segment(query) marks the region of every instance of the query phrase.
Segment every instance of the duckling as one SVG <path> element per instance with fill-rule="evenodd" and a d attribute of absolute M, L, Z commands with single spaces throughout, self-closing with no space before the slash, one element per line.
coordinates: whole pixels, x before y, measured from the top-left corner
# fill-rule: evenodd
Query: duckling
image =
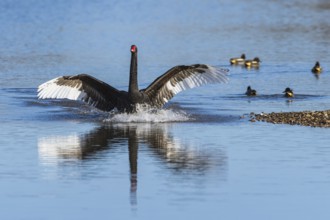
<path fill-rule="evenodd" d="M 319 62 L 317 61 L 311 71 L 313 71 L 311 72 L 318 74 L 316 73 L 321 73 L 322 71 L 322 67 L 321 67 Z"/>
<path fill-rule="evenodd" d="M 247 90 L 245 94 L 248 96 L 256 96 L 257 95 L 257 91 L 253 89 L 252 90 L 250 85 L 249 87 L 248 85 Z"/>
<path fill-rule="evenodd" d="M 286 91 L 283 91 L 285 97 L 294 97 L 294 95 L 293 90 L 288 87 L 284 90 Z"/>
<path fill-rule="evenodd" d="M 259 67 L 261 60 L 257 57 L 256 57 L 252 60 L 246 60 L 244 64 L 246 65 L 244 66 L 248 68 L 253 67 Z"/>
<path fill-rule="evenodd" d="M 246 57 L 244 53 L 240 56 L 242 57 L 236 58 L 231 58 L 230 61 L 231 66 L 232 65 L 236 65 L 243 64 L 245 61 Z"/>

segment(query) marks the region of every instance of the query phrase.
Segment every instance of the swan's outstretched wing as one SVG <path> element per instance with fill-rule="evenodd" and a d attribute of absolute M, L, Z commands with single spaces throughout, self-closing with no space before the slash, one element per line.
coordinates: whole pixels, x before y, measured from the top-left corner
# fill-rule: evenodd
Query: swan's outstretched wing
<path fill-rule="evenodd" d="M 120 91 L 105 83 L 89 75 L 85 74 L 81 74 L 73 76 L 63 76 L 53 79 L 42 84 L 38 88 L 38 99 L 61 99 L 80 100 L 85 102 L 101 110 L 105 111 L 109 111 L 116 107 L 119 108 L 125 104 L 126 100 L 125 96 L 127 96 L 124 91 Z"/>
<path fill-rule="evenodd" d="M 152 105 L 154 106 L 161 107 L 167 102 L 175 95 L 180 92 L 185 90 L 203 85 L 213 83 L 219 83 L 228 81 L 226 75 L 228 70 L 224 69 L 220 69 L 213 67 L 209 65 L 201 64 L 194 64 L 196 65 L 186 66 L 182 65 L 173 67 L 165 73 L 159 77 L 147 87 L 144 91 L 148 96 Z"/>

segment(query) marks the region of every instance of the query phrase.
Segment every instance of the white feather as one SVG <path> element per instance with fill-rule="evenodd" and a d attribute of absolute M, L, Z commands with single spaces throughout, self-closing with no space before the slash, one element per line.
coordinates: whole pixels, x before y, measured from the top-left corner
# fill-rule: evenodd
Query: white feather
<path fill-rule="evenodd" d="M 41 99 L 61 99 L 80 100 L 84 99 L 87 95 L 84 91 L 80 90 L 81 86 L 72 87 L 63 85 L 58 85 L 57 83 L 58 79 L 63 77 L 58 77 L 56 78 L 48 81 L 42 84 L 38 87 L 38 98 Z"/>
<path fill-rule="evenodd" d="M 182 91 L 207 84 L 217 83 L 222 82 L 226 82 L 228 81 L 224 71 L 220 69 L 217 69 L 211 66 L 207 65 L 208 68 L 197 68 L 197 70 L 200 70 L 204 72 L 202 73 L 195 73 L 186 78 L 181 81 L 178 82 L 173 86 L 171 82 L 169 81 L 165 84 L 166 88 L 174 94 L 177 94 Z M 165 99 L 167 100 L 163 99 L 167 102 L 169 100 Z"/>

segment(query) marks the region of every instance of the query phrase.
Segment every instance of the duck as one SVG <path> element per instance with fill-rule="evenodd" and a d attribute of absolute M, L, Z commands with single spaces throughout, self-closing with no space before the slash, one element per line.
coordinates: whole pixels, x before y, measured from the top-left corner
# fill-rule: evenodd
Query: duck
<path fill-rule="evenodd" d="M 294 95 L 293 90 L 288 87 L 283 91 L 285 97 L 294 97 Z"/>
<path fill-rule="evenodd" d="M 251 86 L 249 86 L 248 85 L 247 90 L 245 94 L 248 96 L 256 96 L 257 95 L 257 91 L 251 88 Z"/>
<path fill-rule="evenodd" d="M 323 69 L 322 68 L 320 65 L 321 64 L 317 61 L 314 66 L 311 70 L 312 72 L 316 74 L 321 73 Z"/>
<path fill-rule="evenodd" d="M 244 63 L 245 67 L 249 68 L 252 67 L 259 67 L 261 60 L 257 57 L 256 57 L 252 60 L 246 60 Z"/>
<path fill-rule="evenodd" d="M 207 64 L 182 65 L 178 65 L 171 68 L 154 80 L 150 85 L 145 88 L 140 90 L 138 86 L 138 65 L 137 61 L 138 49 L 136 45 L 132 45 L 130 49 L 131 55 L 129 79 L 128 91 L 121 91 L 106 83 L 88 74 L 83 74 L 64 76 L 60 76 L 50 80 L 38 86 L 38 99 L 65 99 L 82 101 L 102 111 L 109 112 L 113 110 L 120 112 L 132 113 L 137 111 L 136 107 L 140 104 L 160 109 L 172 98 L 177 94 L 182 91 L 207 84 L 216 83 L 227 83 L 228 79 L 227 74 L 229 69 L 217 68 Z"/>
<path fill-rule="evenodd" d="M 239 57 L 234 58 L 230 58 L 230 63 L 231 65 L 235 65 L 244 64 L 246 57 L 244 53 Z"/>

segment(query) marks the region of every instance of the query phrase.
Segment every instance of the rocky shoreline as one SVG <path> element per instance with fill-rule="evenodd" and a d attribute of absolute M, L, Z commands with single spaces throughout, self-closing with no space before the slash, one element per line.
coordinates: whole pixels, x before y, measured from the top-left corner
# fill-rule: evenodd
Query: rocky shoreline
<path fill-rule="evenodd" d="M 296 112 L 264 113 L 257 114 L 253 113 L 250 113 L 250 120 L 251 122 L 260 121 L 267 122 L 275 124 L 282 124 L 299 125 L 303 126 L 320 127 L 330 127 L 330 110 L 327 110 L 323 111 L 310 111 Z"/>

